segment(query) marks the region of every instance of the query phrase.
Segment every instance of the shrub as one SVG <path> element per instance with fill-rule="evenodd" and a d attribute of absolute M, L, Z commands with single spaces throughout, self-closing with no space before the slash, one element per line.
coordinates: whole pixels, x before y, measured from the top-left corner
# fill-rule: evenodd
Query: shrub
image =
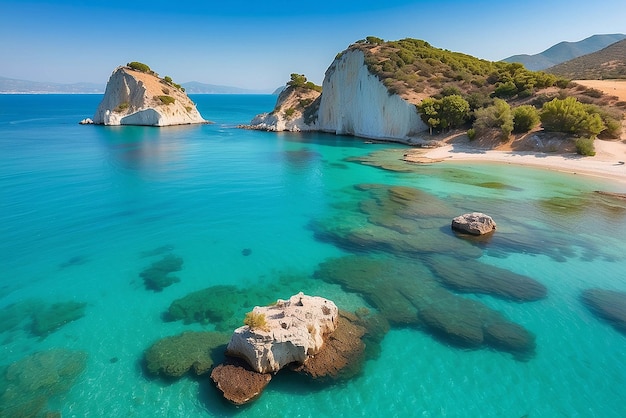
<path fill-rule="evenodd" d="M 597 89 L 591 88 L 584 90 L 583 93 L 585 95 L 594 98 L 599 98 L 603 96 L 603 92 Z"/>
<path fill-rule="evenodd" d="M 164 79 L 164 81 L 171 84 L 172 82 L 173 84 L 173 81 L 171 77 L 169 76 L 165 76 Z"/>
<path fill-rule="evenodd" d="M 166 105 L 172 104 L 176 101 L 175 100 L 173 97 L 165 95 L 162 95 L 157 97 L 162 103 Z"/>
<path fill-rule="evenodd" d="M 596 155 L 593 138 L 580 138 L 575 141 L 576 150 L 578 154 L 585 156 L 592 156 Z"/>
<path fill-rule="evenodd" d="M 253 330 L 258 329 L 264 331 L 269 331 L 269 327 L 266 321 L 265 314 L 261 313 L 257 313 L 253 311 L 247 313 L 244 319 L 244 325 L 246 325 Z"/>
<path fill-rule="evenodd" d="M 506 141 L 509 137 L 514 127 L 513 115 L 510 107 L 508 103 L 501 99 L 495 99 L 494 105 L 486 108 L 479 109 L 474 112 L 476 119 L 474 122 L 473 126 L 477 133 L 481 133 L 491 128 L 499 129 L 501 132 L 501 139 Z"/>
<path fill-rule="evenodd" d="M 537 126 L 540 122 L 539 113 L 535 107 L 530 105 L 524 105 L 513 109 L 513 121 L 514 125 L 513 130 L 520 133 L 528 132 Z"/>
<path fill-rule="evenodd" d="M 470 141 L 473 141 L 476 137 L 476 130 L 474 128 L 470 128 L 469 130 L 468 128 L 467 134 Z"/>
<path fill-rule="evenodd" d="M 121 112 L 129 108 L 130 105 L 129 102 L 122 102 L 112 111 L 117 112 Z"/>
<path fill-rule="evenodd" d="M 140 62 L 131 62 L 127 64 L 127 66 L 134 70 L 147 73 L 151 73 L 151 70 L 149 66 Z"/>
<path fill-rule="evenodd" d="M 293 108 L 289 108 L 284 111 L 284 115 L 287 119 L 291 119 L 293 116 L 295 112 L 295 109 Z"/>
<path fill-rule="evenodd" d="M 295 88 L 299 88 L 298 87 L 317 91 L 321 92 L 322 87 L 317 85 L 310 81 L 308 81 L 305 75 L 301 74 L 291 73 L 291 78 L 287 85 Z"/>
<path fill-rule="evenodd" d="M 589 107 L 581 103 L 575 97 L 568 97 L 564 99 L 555 99 L 543 105 L 540 115 L 541 122 L 547 131 L 552 131 L 568 133 L 584 137 L 589 137 L 594 138 L 606 128 L 599 114 L 590 112 Z"/>

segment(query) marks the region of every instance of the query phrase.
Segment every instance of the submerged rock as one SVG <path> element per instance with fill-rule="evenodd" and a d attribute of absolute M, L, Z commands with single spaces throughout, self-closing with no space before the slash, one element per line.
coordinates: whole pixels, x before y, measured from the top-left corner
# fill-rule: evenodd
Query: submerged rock
<path fill-rule="evenodd" d="M 477 293 L 483 293 L 506 299 L 518 301 L 532 301 L 544 298 L 547 294 L 547 288 L 542 284 L 532 278 L 515 273 L 505 269 L 483 263 L 473 259 L 461 259 L 440 255 L 429 257 L 427 263 L 437 279 L 447 287 L 460 292 Z"/>
<path fill-rule="evenodd" d="M 360 293 L 392 326 L 417 326 L 441 340 L 452 345 L 464 348 L 480 348 L 489 347 L 494 349 L 513 353 L 517 360 L 526 360 L 534 354 L 535 343 L 533 335 L 521 326 L 508 321 L 502 314 L 475 300 L 467 299 L 454 294 L 440 285 L 433 277 L 428 268 L 417 261 L 402 258 L 369 257 L 363 256 L 348 256 L 329 260 L 321 264 L 316 272 L 314 277 L 330 282 L 339 284 L 347 291 Z M 507 324 L 492 328 L 488 328 L 494 324 Z"/>
<path fill-rule="evenodd" d="M 590 311 L 597 316 L 605 320 L 620 332 L 626 334 L 626 292 L 594 288 L 585 290 L 581 293 L 581 300 Z"/>
<path fill-rule="evenodd" d="M 164 256 L 161 260 L 155 262 L 141 272 L 139 276 L 143 278 L 146 289 L 158 292 L 162 291 L 164 288 L 181 281 L 178 277 L 170 275 L 173 272 L 182 270 L 183 258 L 170 254 L 169 254 Z"/>
<path fill-rule="evenodd" d="M 190 293 L 183 297 L 175 300 L 171 303 L 167 313 L 168 320 L 181 320 L 188 324 L 196 322 L 201 324 L 214 323 L 218 330 L 233 329 L 236 325 L 241 323 L 235 317 L 235 313 L 244 307 L 251 305 L 248 296 L 248 292 L 231 285 L 217 285 L 211 287 Z"/>
<path fill-rule="evenodd" d="M 483 330 L 485 341 L 491 346 L 502 351 L 510 352 L 519 360 L 527 360 L 534 355 L 535 343 L 535 336 L 527 330 L 517 324 L 507 321 L 500 321 L 486 325 Z"/>
<path fill-rule="evenodd" d="M 42 416 L 49 401 L 69 391 L 76 379 L 85 368 L 88 353 L 63 349 L 53 349 L 47 351 L 37 352 L 2 368 L 0 372 L 0 417 L 37 417 Z"/>
<path fill-rule="evenodd" d="M 192 370 L 195 375 L 201 375 L 207 373 L 215 363 L 211 353 L 215 348 L 227 344 L 229 337 L 225 334 L 213 332 L 186 332 L 178 335 L 161 339 L 145 351 L 144 358 L 147 371 L 152 374 L 170 377 L 180 377 Z"/>
<path fill-rule="evenodd" d="M 310 296 L 300 293 L 287 300 L 278 300 L 276 304 L 272 306 L 254 308 L 248 321 L 249 325 L 245 325 L 235 330 L 227 347 L 227 354 L 234 357 L 238 357 L 246 360 L 252 369 L 260 373 L 276 372 L 292 362 L 302 363 L 310 356 L 317 354 L 321 349 L 327 335 L 331 333 L 336 329 L 338 318 L 338 307 L 331 301 L 320 297 Z"/>
<path fill-rule="evenodd" d="M 83 317 L 86 305 L 86 303 L 70 301 L 55 303 L 33 314 L 33 319 L 31 331 L 34 335 L 44 337 L 66 324 L 79 319 Z"/>
<path fill-rule="evenodd" d="M 473 235 L 482 235 L 492 233 L 496 228 L 496 224 L 491 217 L 483 213 L 478 212 L 474 212 L 455 217 L 452 221 L 452 229 Z"/>

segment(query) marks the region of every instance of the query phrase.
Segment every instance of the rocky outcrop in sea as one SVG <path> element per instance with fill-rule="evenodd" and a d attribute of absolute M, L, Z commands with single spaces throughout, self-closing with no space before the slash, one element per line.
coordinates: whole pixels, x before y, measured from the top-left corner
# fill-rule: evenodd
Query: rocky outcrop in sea
<path fill-rule="evenodd" d="M 93 124 L 114 125 L 126 125 L 163 126 L 206 123 L 198 111 L 195 105 L 185 93 L 183 88 L 172 82 L 170 77 L 161 78 L 151 70 L 143 71 L 127 66 L 122 66 L 115 69 L 107 84 L 104 96 L 93 118 Z"/>

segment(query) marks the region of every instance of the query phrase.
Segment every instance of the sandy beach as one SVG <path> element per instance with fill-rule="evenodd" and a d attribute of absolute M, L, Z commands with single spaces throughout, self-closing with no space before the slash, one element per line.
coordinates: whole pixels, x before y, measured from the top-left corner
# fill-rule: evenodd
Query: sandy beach
<path fill-rule="evenodd" d="M 477 149 L 461 142 L 446 145 L 432 149 L 416 149 L 409 152 L 405 155 L 405 160 L 418 163 L 479 161 L 484 162 L 493 162 L 531 166 L 564 172 L 593 176 L 615 181 L 624 185 L 622 192 L 626 191 L 626 149 L 626 143 L 619 141 L 611 141 L 595 140 L 596 155 L 592 157 L 584 157 L 573 153 L 561 154 L 556 154 L 528 151 L 505 151 Z"/>

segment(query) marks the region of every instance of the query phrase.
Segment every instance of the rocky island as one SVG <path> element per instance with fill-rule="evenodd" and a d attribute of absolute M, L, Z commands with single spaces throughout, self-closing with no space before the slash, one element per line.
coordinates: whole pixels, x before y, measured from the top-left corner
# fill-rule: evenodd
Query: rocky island
<path fill-rule="evenodd" d="M 127 65 L 116 68 L 112 74 L 107 84 L 104 96 L 93 118 L 93 123 L 107 125 L 122 125 L 165 126 L 206 123 L 198 111 L 195 105 L 186 94 L 183 87 L 173 82 L 170 76 L 161 78 L 146 65 L 138 62 L 132 62 Z"/>
<path fill-rule="evenodd" d="M 235 330 L 226 348 L 226 360 L 211 371 L 211 378 L 227 400 L 238 405 L 244 404 L 256 399 L 270 382 L 274 374 L 286 368 L 315 379 L 323 378 L 336 379 L 357 373 L 365 348 L 362 338 L 366 332 L 366 328 L 358 323 L 356 316 L 340 311 L 333 302 L 325 298 L 298 293 L 287 300 L 278 300 L 270 306 L 258 306 L 246 315 L 245 325 Z"/>

